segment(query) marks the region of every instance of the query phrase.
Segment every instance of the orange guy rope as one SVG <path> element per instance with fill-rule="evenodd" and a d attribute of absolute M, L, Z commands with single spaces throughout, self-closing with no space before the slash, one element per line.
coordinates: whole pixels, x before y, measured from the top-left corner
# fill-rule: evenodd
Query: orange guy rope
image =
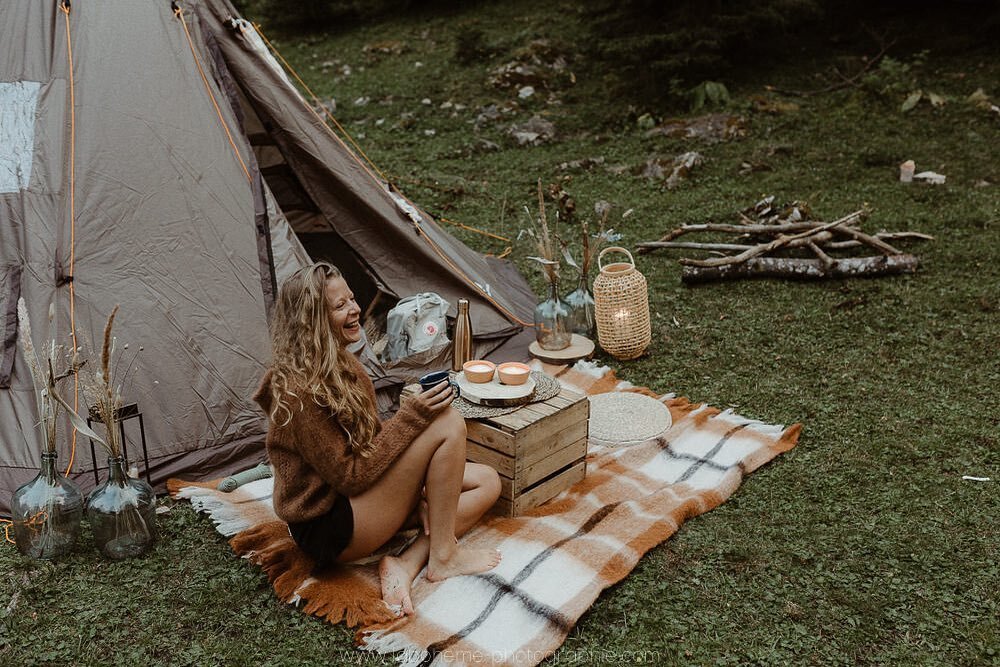
<path fill-rule="evenodd" d="M 455 221 L 449 219 L 444 217 L 437 218 L 441 221 L 478 234 L 509 243 L 513 242 L 509 238 L 501 236 Z"/>
<path fill-rule="evenodd" d="M 10 536 L 10 531 L 14 525 L 13 521 L 8 519 L 0 519 L 0 525 L 2 525 L 4 532 L 4 536 L 6 541 L 12 544 L 16 544 L 15 540 Z"/>
<path fill-rule="evenodd" d="M 223 127 L 230 144 L 249 182 L 253 182 L 248 168 L 241 155 L 210 86 L 208 79 L 203 69 L 202 65 L 185 20 L 183 10 L 178 3 L 174 11 L 175 16 L 180 20 L 191 51 L 195 61 L 196 66 L 211 100 L 216 113 Z"/>
<path fill-rule="evenodd" d="M 74 354 L 78 347 L 77 333 L 75 322 L 75 168 L 75 99 L 74 68 L 70 24 L 70 8 L 67 2 L 63 1 L 59 6 L 64 15 L 67 47 L 70 108 L 70 151 L 69 168 L 70 224 L 69 297 L 71 334 Z M 77 432 L 75 427 L 72 431 L 70 455 L 65 475 L 69 475 L 74 464 L 77 441 Z M 79 412 L 79 373 L 74 371 L 74 410 Z"/>
<path fill-rule="evenodd" d="M 492 304 L 501 312 L 511 320 L 523 326 L 533 328 L 535 323 L 522 320 L 514 314 L 494 300 L 487 292 L 472 280 L 457 266 L 429 236 L 424 229 L 417 225 L 415 227 L 418 233 L 449 267 L 464 278 L 482 297 Z"/>
<path fill-rule="evenodd" d="M 324 115 L 329 118 L 340 131 L 350 142 L 371 168 L 378 173 L 383 181 L 389 182 L 385 176 L 346 130 L 320 101 L 316 95 L 266 37 L 258 24 L 254 23 L 254 28 L 267 46 L 311 97 L 316 105 L 323 109 Z M 307 106 L 320 121 L 322 125 L 330 131 L 332 136 L 346 148 L 346 146 L 339 136 L 332 132 L 327 124 L 319 115 L 314 108 Z M 375 179 L 373 174 L 362 164 L 361 166 Z M 349 154 L 353 153 L 348 149 Z"/>

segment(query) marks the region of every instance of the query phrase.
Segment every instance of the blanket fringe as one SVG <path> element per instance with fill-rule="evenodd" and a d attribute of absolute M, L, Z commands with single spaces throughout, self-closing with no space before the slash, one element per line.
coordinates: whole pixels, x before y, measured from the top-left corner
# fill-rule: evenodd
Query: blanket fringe
<path fill-rule="evenodd" d="M 738 414 L 731 408 L 726 408 L 719 413 L 715 418 L 722 418 L 746 424 L 747 428 L 762 435 L 773 436 L 780 436 L 785 430 L 784 424 L 771 424 L 758 420 L 745 417 Z"/>
<path fill-rule="evenodd" d="M 335 624 L 343 620 L 349 627 L 388 622 L 396 618 L 382 600 L 377 580 L 365 574 L 365 568 L 349 566 L 333 568 L 314 577 L 312 571 L 314 563 L 294 543 L 284 522 L 272 521 L 249 528 L 232 538 L 230 544 L 235 553 L 263 569 L 278 598 L 289 605 L 303 603 L 302 611 Z"/>
<path fill-rule="evenodd" d="M 169 478 L 166 482 L 166 487 L 169 494 L 172 498 L 178 498 L 178 493 L 183 489 L 190 487 L 199 487 L 205 489 L 216 489 L 219 480 L 212 480 L 205 482 L 196 482 L 175 478 Z"/>
<path fill-rule="evenodd" d="M 576 371 L 580 372 L 596 379 L 600 379 L 605 375 L 609 368 L 595 361 L 581 360 L 571 367 Z"/>
<path fill-rule="evenodd" d="M 381 591 L 377 584 L 363 576 L 352 566 L 346 566 L 332 571 L 304 586 L 298 594 L 307 601 L 303 608 L 306 613 L 325 619 L 332 623 L 338 623 L 342 618 L 348 627 L 369 626 L 375 623 L 384 623 L 397 618 L 381 599 Z"/>
<path fill-rule="evenodd" d="M 429 651 L 414 644 L 399 633 L 391 630 L 375 630 L 377 631 L 359 632 L 356 638 L 357 645 L 364 651 L 374 652 L 382 655 L 393 654 L 400 667 L 416 667 L 424 663 L 429 656 Z"/>
<path fill-rule="evenodd" d="M 214 487 L 210 488 L 198 485 L 190 485 L 170 490 L 171 496 L 176 499 L 188 499 L 196 511 L 208 514 L 216 525 L 218 532 L 227 537 L 233 536 L 252 527 L 251 519 L 256 518 L 247 516 L 238 505 L 235 506 L 220 499 L 216 495 Z M 168 483 L 168 490 L 170 485 L 171 479 Z"/>

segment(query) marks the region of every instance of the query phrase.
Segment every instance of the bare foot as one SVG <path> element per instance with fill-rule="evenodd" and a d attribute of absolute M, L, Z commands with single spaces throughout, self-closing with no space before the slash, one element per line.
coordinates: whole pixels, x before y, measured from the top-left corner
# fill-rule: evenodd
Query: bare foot
<path fill-rule="evenodd" d="M 459 547 L 454 550 L 448 560 L 436 558 L 432 554 L 429 560 L 425 575 L 426 579 L 433 582 L 440 581 L 453 576 L 478 573 L 487 571 L 497 566 L 501 560 L 501 553 L 494 549 L 464 549 Z"/>
<path fill-rule="evenodd" d="M 398 610 L 405 615 L 411 615 L 414 611 L 410 595 L 412 580 L 402 562 L 397 557 L 385 556 L 380 560 L 379 569 L 382 597 L 383 601 L 394 611 Z"/>

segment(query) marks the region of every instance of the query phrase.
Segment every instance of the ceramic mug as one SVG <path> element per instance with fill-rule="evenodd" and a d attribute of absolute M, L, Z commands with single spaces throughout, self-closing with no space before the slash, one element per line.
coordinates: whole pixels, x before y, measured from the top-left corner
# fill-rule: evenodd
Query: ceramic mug
<path fill-rule="evenodd" d="M 454 398 L 459 398 L 461 393 L 460 389 L 457 383 L 450 379 L 450 372 L 445 370 L 428 373 L 417 380 L 424 392 L 443 382 L 447 382 L 451 385 Z"/>

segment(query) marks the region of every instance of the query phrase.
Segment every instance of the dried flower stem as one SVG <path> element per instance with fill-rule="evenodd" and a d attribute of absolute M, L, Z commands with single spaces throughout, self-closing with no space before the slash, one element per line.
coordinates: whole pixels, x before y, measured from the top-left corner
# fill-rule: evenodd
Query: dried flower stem
<path fill-rule="evenodd" d="M 549 282 L 554 284 L 559 278 L 559 263 L 556 255 L 554 237 L 549 228 L 541 179 L 537 180 L 537 196 L 539 212 L 538 216 L 538 233 L 535 237 L 538 255 L 544 271 Z"/>
<path fill-rule="evenodd" d="M 111 360 L 112 338 L 111 334 L 114 320 L 120 306 L 116 304 L 109 317 L 104 332 L 104 336 L 102 349 L 101 366 L 105 378 L 110 380 L 111 376 L 110 368 L 111 366 Z"/>
<path fill-rule="evenodd" d="M 559 186 L 555 185 L 550 187 L 551 196 L 555 201 L 562 217 L 571 225 L 577 226 L 580 232 L 581 258 L 579 263 L 574 260 L 567 245 L 563 242 L 563 255 L 568 263 L 578 271 L 581 278 L 585 278 L 589 275 L 595 259 L 600 250 L 614 237 L 612 230 L 606 229 L 607 220 L 611 210 L 611 205 L 606 201 L 597 201 L 594 206 L 597 223 L 597 232 L 592 234 L 590 228 L 590 220 L 586 217 L 576 218 L 576 204 L 571 196 Z"/>
<path fill-rule="evenodd" d="M 32 332 L 25 302 L 22 296 L 18 299 L 17 308 L 19 335 L 19 340 L 23 352 L 27 360 L 34 384 L 36 392 L 41 392 L 46 385 L 46 380 L 41 370 L 33 343 Z"/>
<path fill-rule="evenodd" d="M 29 366 L 35 390 L 36 406 L 39 419 L 39 426 L 44 436 L 44 448 L 47 453 L 55 452 L 55 444 L 57 429 L 57 419 L 59 406 L 54 397 L 54 385 L 65 376 L 57 376 L 54 370 L 54 359 L 61 354 L 63 347 L 56 345 L 54 340 L 49 342 L 45 367 L 42 367 L 34 346 L 31 327 L 26 305 L 23 297 L 18 299 L 17 308 L 19 334 L 18 339 Z M 50 318 L 52 310 L 50 306 Z"/>
<path fill-rule="evenodd" d="M 85 378 L 85 392 L 90 395 L 93 402 L 93 408 L 104 425 L 107 438 L 102 442 L 109 456 L 118 457 L 122 456 L 121 438 L 118 426 L 119 411 L 123 403 L 120 388 L 116 389 L 116 371 L 122 359 L 114 360 L 116 340 L 112 334 L 114 321 L 119 309 L 117 304 L 109 316 L 104 331 L 100 370 L 90 377 Z M 131 364 L 124 369 L 126 375 Z"/>

